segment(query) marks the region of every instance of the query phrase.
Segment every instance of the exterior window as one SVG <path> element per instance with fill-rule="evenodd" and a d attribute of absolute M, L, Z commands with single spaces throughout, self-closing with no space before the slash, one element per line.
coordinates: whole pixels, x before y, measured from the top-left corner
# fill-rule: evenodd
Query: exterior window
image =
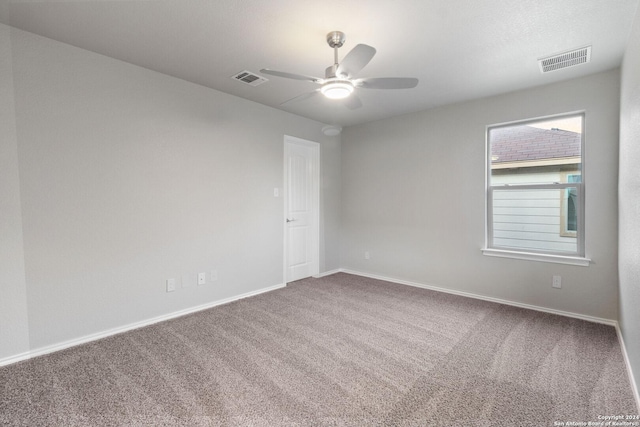
<path fill-rule="evenodd" d="M 487 248 L 521 252 L 584 257 L 584 183 L 582 171 L 583 133 L 584 116 L 580 114 L 489 127 L 487 137 L 488 144 L 487 213 Z"/>
<path fill-rule="evenodd" d="M 570 188 L 566 188 L 562 196 L 561 205 L 561 218 L 560 235 L 566 237 L 577 237 L 577 190 L 574 186 Z M 566 175 L 566 182 L 571 183 L 580 182 L 582 176 L 573 174 Z"/>

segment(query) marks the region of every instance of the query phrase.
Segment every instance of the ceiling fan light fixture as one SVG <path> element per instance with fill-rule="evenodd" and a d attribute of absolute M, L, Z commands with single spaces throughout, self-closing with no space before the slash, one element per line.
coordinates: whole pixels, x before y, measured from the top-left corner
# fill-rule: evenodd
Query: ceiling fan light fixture
<path fill-rule="evenodd" d="M 416 87 L 418 83 L 418 78 L 391 77 L 358 79 L 354 78 L 371 60 L 376 52 L 376 48 L 363 44 L 359 44 L 349 51 L 340 64 L 338 57 L 338 50 L 343 44 L 345 40 L 345 34 L 339 31 L 333 31 L 327 35 L 327 42 L 334 51 L 334 63 L 325 69 L 325 77 L 321 78 L 287 72 L 261 68 L 260 73 L 290 79 L 310 82 L 320 85 L 320 89 L 294 97 L 280 104 L 283 105 L 308 99 L 316 96 L 320 93 L 329 99 L 343 100 L 342 105 L 351 110 L 363 107 L 360 99 L 354 92 L 356 88 L 360 91 L 362 89 L 408 89 Z"/>
<path fill-rule="evenodd" d="M 322 94 L 326 97 L 330 99 L 343 99 L 351 95 L 354 90 L 354 84 L 347 80 L 335 80 L 326 83 L 322 86 L 320 90 Z"/>

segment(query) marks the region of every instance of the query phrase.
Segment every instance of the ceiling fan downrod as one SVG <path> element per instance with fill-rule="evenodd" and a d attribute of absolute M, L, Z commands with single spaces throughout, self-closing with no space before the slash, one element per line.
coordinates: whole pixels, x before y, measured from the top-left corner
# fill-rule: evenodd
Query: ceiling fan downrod
<path fill-rule="evenodd" d="M 338 49 L 343 46 L 346 39 L 346 37 L 344 33 L 340 31 L 333 31 L 328 33 L 326 39 L 329 46 L 334 49 L 334 64 L 326 69 L 325 78 L 333 78 L 337 77 L 336 72 L 339 65 L 338 54 Z"/>

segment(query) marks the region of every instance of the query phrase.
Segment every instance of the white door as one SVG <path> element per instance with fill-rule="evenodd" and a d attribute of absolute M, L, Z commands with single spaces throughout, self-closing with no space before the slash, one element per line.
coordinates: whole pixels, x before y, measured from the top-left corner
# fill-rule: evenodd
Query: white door
<path fill-rule="evenodd" d="M 319 177 L 319 147 L 317 143 L 306 141 L 291 137 L 285 137 L 285 271 L 286 282 L 290 282 L 318 274 L 318 247 Z"/>

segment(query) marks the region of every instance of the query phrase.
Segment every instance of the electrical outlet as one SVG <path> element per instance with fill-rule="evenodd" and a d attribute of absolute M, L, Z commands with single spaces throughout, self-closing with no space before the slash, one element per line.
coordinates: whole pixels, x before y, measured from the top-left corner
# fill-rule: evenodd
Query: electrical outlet
<path fill-rule="evenodd" d="M 217 281 L 218 279 L 218 274 L 217 270 L 211 270 L 210 274 L 210 278 L 211 282 Z"/>
<path fill-rule="evenodd" d="M 176 284 L 175 279 L 171 278 L 166 280 L 166 292 L 172 292 L 176 290 Z"/>
<path fill-rule="evenodd" d="M 367 250 L 364 254 L 364 258 L 368 260 L 370 259 L 370 252 L 368 251 Z"/>
<path fill-rule="evenodd" d="M 552 287 L 555 288 L 559 289 L 562 287 L 562 283 L 561 276 L 557 275 L 554 275 L 552 281 Z"/>
<path fill-rule="evenodd" d="M 202 272 L 203 273 L 198 273 L 198 277 L 197 281 L 198 285 L 202 285 L 206 284 L 206 273 Z"/>

